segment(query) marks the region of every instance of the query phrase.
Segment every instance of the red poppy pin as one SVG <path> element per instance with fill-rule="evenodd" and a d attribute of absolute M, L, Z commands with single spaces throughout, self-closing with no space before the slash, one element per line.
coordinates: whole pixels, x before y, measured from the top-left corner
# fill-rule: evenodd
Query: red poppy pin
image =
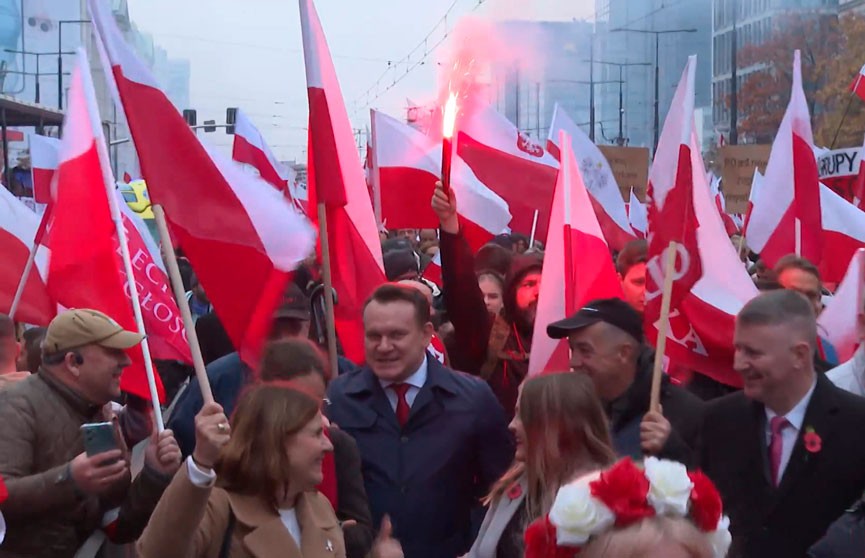
<path fill-rule="evenodd" d="M 510 500 L 514 500 L 518 498 L 522 495 L 522 488 L 519 483 L 515 483 L 508 490 L 507 494 Z"/>
<path fill-rule="evenodd" d="M 813 427 L 807 426 L 803 438 L 804 448 L 810 453 L 815 454 L 821 451 L 822 447 L 822 439 L 816 432 Z"/>

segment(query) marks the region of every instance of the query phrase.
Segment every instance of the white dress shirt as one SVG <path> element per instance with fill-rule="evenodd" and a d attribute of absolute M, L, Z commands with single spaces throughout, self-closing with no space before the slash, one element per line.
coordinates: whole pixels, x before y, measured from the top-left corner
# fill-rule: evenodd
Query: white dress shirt
<path fill-rule="evenodd" d="M 782 451 L 777 478 L 779 485 L 790 459 L 796 441 L 802 429 L 807 408 L 816 386 L 816 378 L 806 395 L 784 416 L 789 424 L 781 431 L 782 443 Z M 771 434 L 770 421 L 778 414 L 764 406 L 766 416 L 765 437 L 767 449 L 771 443 Z"/>
<path fill-rule="evenodd" d="M 409 408 L 411 408 L 417 395 L 427 379 L 428 365 L 426 354 L 421 364 L 417 370 L 402 383 L 408 384 L 409 388 L 406 393 L 406 398 Z M 396 411 L 398 401 L 398 397 L 395 391 L 388 388 L 392 385 L 398 382 L 379 380 L 384 391 L 392 408 Z"/>

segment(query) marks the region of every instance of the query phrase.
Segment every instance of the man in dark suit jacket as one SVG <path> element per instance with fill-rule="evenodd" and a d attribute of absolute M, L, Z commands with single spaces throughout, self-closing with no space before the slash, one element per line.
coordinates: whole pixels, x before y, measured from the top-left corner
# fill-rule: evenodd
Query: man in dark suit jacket
<path fill-rule="evenodd" d="M 834 386 L 828 379 L 815 373 L 812 356 L 817 342 L 816 320 L 810 305 L 804 297 L 793 291 L 780 290 L 762 294 L 745 305 L 737 317 L 734 341 L 736 350 L 735 367 L 744 379 L 744 390 L 712 402 L 707 409 L 701 434 L 700 465 L 720 489 L 733 536 L 730 558 L 804 558 L 808 548 L 821 537 L 832 522 L 863 493 L 865 481 L 865 401 Z"/>
<path fill-rule="evenodd" d="M 610 422 L 614 448 L 620 456 L 630 456 L 638 461 L 645 455 L 653 455 L 691 465 L 694 459 L 704 404 L 695 396 L 683 389 L 670 383 L 666 376 L 662 380 L 660 398 L 662 413 L 649 411 L 654 351 L 644 343 L 642 316 L 631 306 L 623 300 L 612 298 L 591 301 L 569 318 L 548 325 L 547 332 L 550 337 L 556 339 L 568 337 L 571 350 L 570 370 L 590 376 Z"/>
<path fill-rule="evenodd" d="M 364 479 L 374 523 L 378 525 L 387 514 L 393 525 L 393 537 L 399 541 L 407 558 L 444 558 L 460 556 L 470 548 L 475 532 L 472 514 L 480 508 L 479 499 L 506 469 L 513 459 L 513 442 L 507 430 L 504 412 L 487 384 L 479 379 L 449 370 L 425 353 L 433 332 L 428 301 L 417 289 L 389 284 L 378 288 L 364 308 L 365 343 L 367 367 L 338 377 L 330 385 L 328 414 L 333 422 L 355 438 L 361 453 Z"/>

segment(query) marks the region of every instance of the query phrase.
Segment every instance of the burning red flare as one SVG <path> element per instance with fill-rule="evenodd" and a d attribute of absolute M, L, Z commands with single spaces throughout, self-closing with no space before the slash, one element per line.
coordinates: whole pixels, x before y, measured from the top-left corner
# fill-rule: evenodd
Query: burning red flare
<path fill-rule="evenodd" d="M 441 180 L 444 192 L 449 193 L 450 187 L 450 179 L 452 148 L 452 139 L 454 132 L 457 109 L 457 96 L 451 91 L 444 108 L 442 130 L 443 137 L 442 142 L 442 153 Z"/>

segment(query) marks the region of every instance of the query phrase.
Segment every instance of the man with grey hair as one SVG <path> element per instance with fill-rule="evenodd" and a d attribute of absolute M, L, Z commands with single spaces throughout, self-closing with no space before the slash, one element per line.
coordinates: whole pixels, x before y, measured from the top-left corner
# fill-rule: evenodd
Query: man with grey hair
<path fill-rule="evenodd" d="M 737 317 L 734 335 L 734 368 L 743 377 L 744 390 L 717 400 L 708 405 L 701 433 L 699 461 L 702 468 L 716 484 L 731 522 L 733 541 L 729 557 L 802 557 L 865 488 L 865 401 L 842 390 L 814 371 L 813 353 L 817 342 L 817 326 L 811 303 L 793 290 L 778 290 L 759 295 L 746 304 Z"/>

